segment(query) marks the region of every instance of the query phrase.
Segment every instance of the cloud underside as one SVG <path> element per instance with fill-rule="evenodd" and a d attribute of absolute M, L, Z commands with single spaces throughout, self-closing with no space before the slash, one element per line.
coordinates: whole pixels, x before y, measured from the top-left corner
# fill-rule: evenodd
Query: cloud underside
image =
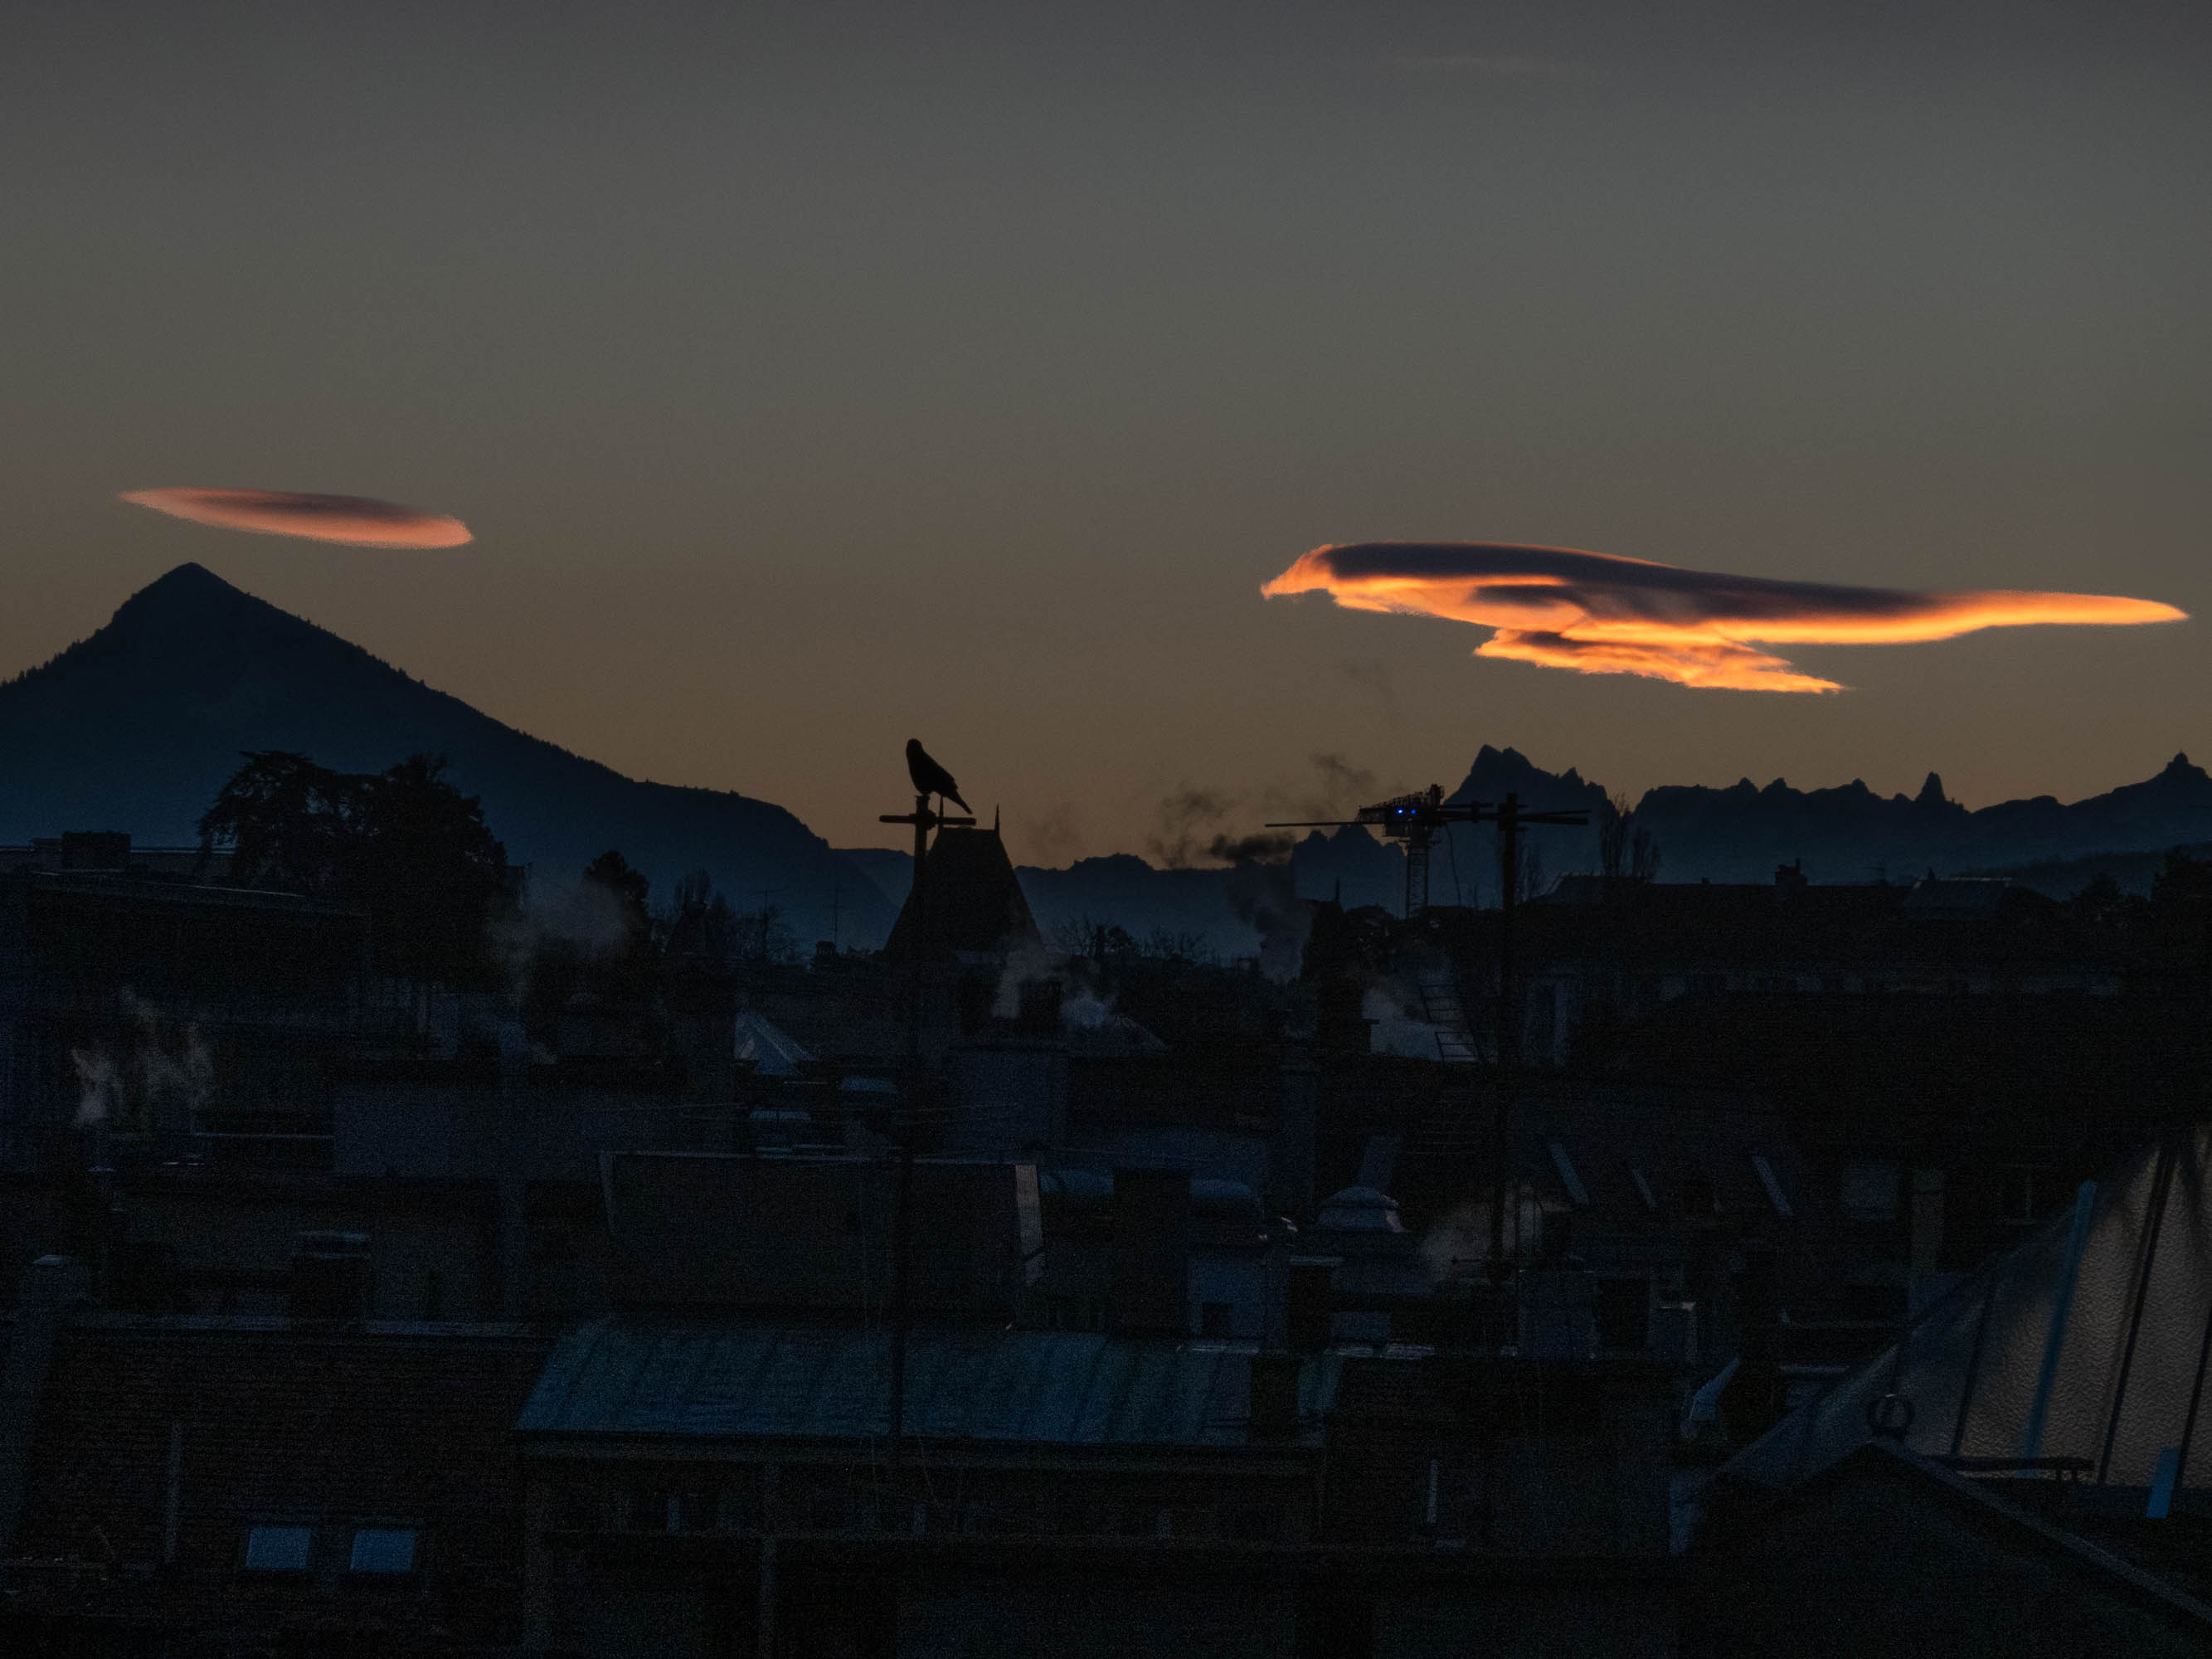
<path fill-rule="evenodd" d="M 2111 596 L 2009 590 L 1918 591 L 1784 581 L 1705 572 L 1575 550 L 1478 544 L 1365 544 L 1315 549 L 1261 589 L 1267 598 L 1321 591 L 1350 609 L 1449 618 L 1496 630 L 1475 653 L 1595 673 L 1630 673 L 1701 687 L 1784 692 L 1835 692 L 1839 684 L 1796 671 L 1786 659 L 1762 647 L 1780 644 L 1888 644 L 1941 640 L 1987 628 L 2036 624 L 2134 624 L 2183 620 L 2186 613 L 2161 603 Z"/>
<path fill-rule="evenodd" d="M 124 493 L 120 499 L 192 522 L 258 533 L 283 535 L 356 546 L 419 549 L 450 548 L 471 542 L 473 536 L 460 520 L 369 498 L 251 489 L 167 488 Z"/>

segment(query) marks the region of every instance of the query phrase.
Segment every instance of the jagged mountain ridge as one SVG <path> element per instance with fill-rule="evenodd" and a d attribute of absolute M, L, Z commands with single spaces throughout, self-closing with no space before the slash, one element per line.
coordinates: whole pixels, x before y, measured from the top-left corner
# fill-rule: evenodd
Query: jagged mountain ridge
<path fill-rule="evenodd" d="M 1931 869 L 1944 875 L 2035 867 L 2040 881 L 2080 878 L 2069 892 L 2108 865 L 2123 884 L 2146 886 L 2149 870 L 2169 847 L 2212 842 L 2212 776 L 2179 754 L 2151 779 L 2068 804 L 2047 794 L 1971 810 L 1947 796 L 1939 775 L 1930 771 L 1917 794 L 1879 795 L 1862 781 L 1803 791 L 1778 778 L 1762 787 L 1745 779 L 1730 787 L 1662 786 L 1648 790 L 1634 805 L 1637 824 L 1656 838 L 1662 855 L 1661 880 L 1766 881 L 1778 865 L 1801 862 L 1808 878 L 1826 883 L 1912 879 Z M 1590 809 L 1594 823 L 1608 792 L 1573 769 L 1553 775 L 1514 750 L 1485 746 L 1450 799 L 1497 801 L 1513 791 L 1528 807 Z M 1531 836 L 1549 874 L 1598 867 L 1594 830 L 1551 829 Z M 1455 832 L 1463 868 L 1473 849 L 1486 881 L 1496 879 L 1493 833 L 1486 827 Z"/>
<path fill-rule="evenodd" d="M 2047 794 L 1971 810 L 1945 796 L 1940 778 L 1931 771 L 1917 794 L 1881 797 L 1859 781 L 1836 787 L 1801 792 L 1778 779 L 1761 789 L 1746 779 L 1726 789 L 1671 785 L 1648 791 L 1635 810 L 1662 845 L 1665 879 L 1763 880 L 1778 864 L 1802 859 L 1808 876 L 1822 882 L 1910 879 L 1931 869 L 1948 874 L 2079 861 L 2118 860 L 2212 839 L 2212 776 L 2179 753 L 2157 776 L 2069 804 Z"/>
<path fill-rule="evenodd" d="M 613 846 L 664 888 L 683 872 L 704 867 L 740 909 L 751 892 L 770 886 L 804 940 L 827 935 L 833 906 L 840 911 L 846 939 L 873 943 L 887 934 L 894 908 L 787 810 L 736 793 L 642 782 L 513 728 L 386 664 L 356 645 L 240 590 L 197 564 L 184 564 L 131 597 L 101 629 L 0 687 L 0 842 L 17 843 L 69 829 L 124 829 L 145 843 L 184 844 L 245 749 L 289 749 L 345 770 L 378 770 L 417 750 L 447 755 L 453 783 L 483 799 L 489 824 L 539 883 L 566 876 Z"/>

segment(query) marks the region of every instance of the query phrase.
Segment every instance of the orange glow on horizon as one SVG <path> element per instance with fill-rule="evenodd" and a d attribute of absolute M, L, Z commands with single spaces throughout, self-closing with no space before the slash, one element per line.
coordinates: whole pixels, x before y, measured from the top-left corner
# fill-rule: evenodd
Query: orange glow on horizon
<path fill-rule="evenodd" d="M 2187 614 L 2166 604 L 2112 596 L 2008 590 L 1925 591 L 1859 587 L 1733 576 L 1569 549 L 1477 544 L 1365 544 L 1316 548 L 1261 588 L 1266 598 L 1322 592 L 1349 609 L 1448 618 L 1496 630 L 1474 653 L 1595 673 L 1631 673 L 1692 686 L 1783 692 L 1832 692 L 1841 684 L 1801 672 L 1759 645 L 1907 643 L 1940 640 L 1987 628 L 2045 624 L 2135 624 L 2184 620 Z"/>
<path fill-rule="evenodd" d="M 404 549 L 442 549 L 470 544 L 473 535 L 460 520 L 369 498 L 251 489 L 167 488 L 122 493 L 119 499 L 193 522 L 258 533 L 291 536 L 349 545 Z"/>

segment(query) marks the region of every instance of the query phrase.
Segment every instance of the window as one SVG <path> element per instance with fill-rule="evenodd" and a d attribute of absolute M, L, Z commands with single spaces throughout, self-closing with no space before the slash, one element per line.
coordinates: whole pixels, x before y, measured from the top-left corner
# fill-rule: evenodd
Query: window
<path fill-rule="evenodd" d="M 1549 1155 L 1571 1201 L 1579 1208 L 1589 1205 L 1589 1195 L 1567 1150 L 1560 1140 L 1554 1139 L 1547 1141 Z"/>
<path fill-rule="evenodd" d="M 391 1527 L 362 1527 L 354 1530 L 349 1565 L 351 1572 L 365 1574 L 404 1574 L 414 1571 L 417 1534 L 416 1528 Z"/>
<path fill-rule="evenodd" d="M 255 1572 L 304 1572 L 308 1569 L 312 1536 L 311 1528 L 304 1526 L 265 1525 L 251 1527 L 247 1532 L 245 1562 L 246 1571 Z"/>
<path fill-rule="evenodd" d="M 1233 1327 L 1233 1310 L 1231 1304 L 1218 1302 L 1205 1302 L 1200 1306 L 1200 1334 L 1206 1338 L 1226 1339 L 1231 1337 Z"/>

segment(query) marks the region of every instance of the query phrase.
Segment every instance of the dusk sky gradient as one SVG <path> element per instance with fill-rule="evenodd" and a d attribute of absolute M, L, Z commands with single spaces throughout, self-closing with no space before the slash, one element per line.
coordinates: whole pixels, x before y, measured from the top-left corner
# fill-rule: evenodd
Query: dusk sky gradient
<path fill-rule="evenodd" d="M 1316 754 L 1341 755 L 1388 789 L 1455 782 L 1485 741 L 1621 787 L 1768 778 L 1911 790 L 1932 767 L 1964 800 L 2094 793 L 2212 745 L 2212 671 L 2201 620 L 2148 628 L 1996 628 L 1911 647 L 1793 644 L 1780 655 L 1848 696 L 1757 696 L 1479 657 L 1464 623 L 1261 598 L 1260 587 L 1320 544 L 1479 543 L 1573 549 L 1772 581 L 1955 594 L 1998 589 L 2127 596 L 2212 614 L 2211 13 L 2202 6 L 1328 5 L 138 4 L 25 0 L 0 15 L 0 484 L 8 507 L 0 674 L 44 661 L 172 566 L 192 560 L 525 730 L 647 779 L 733 788 L 787 805 L 836 844 L 881 844 L 918 734 L 1028 861 L 1141 848 L 1179 789 L 1234 795 L 1255 823 L 1310 789 Z M 152 486 L 240 486 L 396 501 L 466 524 L 467 545 L 368 549 L 185 522 L 117 500 Z"/>

